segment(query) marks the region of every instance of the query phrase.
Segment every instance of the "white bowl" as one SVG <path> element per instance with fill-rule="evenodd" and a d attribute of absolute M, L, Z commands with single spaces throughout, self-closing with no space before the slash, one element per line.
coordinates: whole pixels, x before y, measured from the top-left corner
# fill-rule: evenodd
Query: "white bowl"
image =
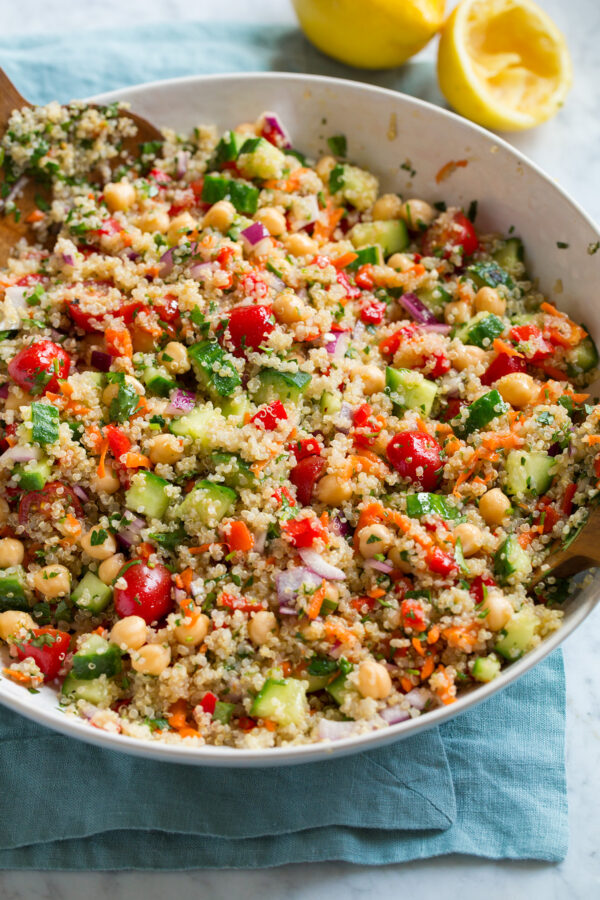
<path fill-rule="evenodd" d="M 158 125 L 185 131 L 199 124 L 215 123 L 222 130 L 244 121 L 254 120 L 263 110 L 276 110 L 290 131 L 294 146 L 315 158 L 327 151 L 326 138 L 337 133 L 347 135 L 349 157 L 379 175 L 383 188 L 432 201 L 442 200 L 465 208 L 474 200 L 478 201 L 477 228 L 507 233 L 513 226 L 525 243 L 528 267 L 550 299 L 585 325 L 600 344 L 600 305 L 591 304 L 600 255 L 590 255 L 587 247 L 600 239 L 598 229 L 575 202 L 535 165 L 498 137 L 451 113 L 417 99 L 388 90 L 349 81 L 323 77 L 274 73 L 240 74 L 190 77 L 143 85 L 92 98 L 99 102 L 130 101 L 133 110 Z M 5 678 L 0 679 L 0 703 L 59 732 L 108 748 L 166 761 L 210 766 L 271 766 L 313 761 L 363 751 L 406 738 L 460 714 L 506 687 L 554 650 L 588 616 L 600 597 L 600 575 L 565 607 L 564 625 L 532 652 L 503 671 L 497 679 L 460 697 L 456 703 L 389 728 L 336 742 L 263 750 L 241 750 L 210 746 L 195 748 L 143 741 L 99 730 L 59 710 L 55 691 L 47 686 L 34 696 Z M 436 174 L 448 161 L 468 160 L 439 185 Z M 569 243 L 567 249 L 557 249 L 557 242 Z"/>

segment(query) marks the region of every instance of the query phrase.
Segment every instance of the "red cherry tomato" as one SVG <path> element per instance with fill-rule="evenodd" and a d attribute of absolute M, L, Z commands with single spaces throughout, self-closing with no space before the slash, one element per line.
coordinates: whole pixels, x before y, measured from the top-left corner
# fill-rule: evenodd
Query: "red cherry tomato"
<path fill-rule="evenodd" d="M 422 240 L 422 251 L 424 256 L 442 255 L 446 259 L 459 248 L 466 257 L 472 255 L 479 247 L 478 239 L 472 223 L 460 210 L 453 213 L 444 213 L 424 232 Z"/>
<path fill-rule="evenodd" d="M 403 342 L 412 340 L 418 333 L 418 326 L 414 324 L 409 324 L 397 330 L 380 342 L 379 347 L 381 353 L 388 356 L 393 356 L 397 351 Z"/>
<path fill-rule="evenodd" d="M 264 607 L 259 603 L 251 602 L 239 597 L 225 593 L 223 593 L 218 599 L 217 604 L 233 611 L 240 610 L 247 613 L 255 611 L 261 611 Z"/>
<path fill-rule="evenodd" d="M 523 325 L 513 327 L 509 334 L 511 341 L 516 344 L 519 350 L 531 361 L 536 362 L 541 361 L 552 355 L 554 351 L 553 346 L 544 339 L 541 329 L 532 324 L 527 323 Z"/>
<path fill-rule="evenodd" d="M 71 639 L 68 633 L 52 628 L 32 629 L 32 637 L 25 641 L 14 644 L 20 661 L 31 657 L 44 675 L 44 680 L 49 681 L 55 679 L 64 663 L 68 651 Z"/>
<path fill-rule="evenodd" d="M 395 435 L 387 445 L 387 454 L 389 461 L 402 477 L 407 478 L 418 484 L 426 491 L 432 491 L 438 483 L 441 473 L 442 466 L 441 455 L 441 447 L 435 439 L 418 431 L 405 431 Z"/>
<path fill-rule="evenodd" d="M 316 482 L 320 477 L 326 465 L 326 461 L 319 456 L 310 456 L 299 461 L 295 467 L 291 470 L 290 477 L 291 482 L 295 485 L 297 497 L 300 503 L 305 506 L 310 504 Z"/>
<path fill-rule="evenodd" d="M 458 570 L 458 566 L 455 559 L 447 553 L 442 550 L 438 547 L 432 547 L 426 553 L 426 559 L 428 567 L 431 571 L 444 577 L 448 575 L 452 572 Z"/>
<path fill-rule="evenodd" d="M 70 358 L 63 348 L 51 341 L 41 340 L 22 349 L 8 364 L 8 374 L 21 388 L 35 395 L 48 391 L 57 392 L 59 385 L 59 379 L 64 379 L 68 377 L 70 369 Z"/>
<path fill-rule="evenodd" d="M 287 414 L 281 401 L 277 400 L 271 404 L 261 407 L 257 413 L 252 417 L 251 422 L 263 427 L 265 430 L 270 431 L 275 429 L 279 422 L 287 419 Z"/>
<path fill-rule="evenodd" d="M 163 186 L 167 186 L 172 180 L 171 176 L 166 173 L 158 168 L 152 168 L 148 174 L 148 177 L 156 181 L 158 185 Z"/>
<path fill-rule="evenodd" d="M 288 449 L 293 452 L 298 462 L 310 456 L 320 455 L 323 448 L 317 439 L 313 437 L 296 441 L 295 441 L 288 445 Z"/>
<path fill-rule="evenodd" d="M 523 357 L 512 355 L 505 353 L 500 353 L 490 364 L 481 378 L 482 384 L 487 386 L 491 385 L 500 378 L 508 374 L 516 372 L 525 372 L 527 368 L 527 361 Z"/>
<path fill-rule="evenodd" d="M 119 460 L 121 456 L 128 452 L 131 448 L 132 444 L 131 440 L 117 427 L 109 423 L 106 427 L 105 432 L 108 442 L 110 451 L 115 460 Z"/>
<path fill-rule="evenodd" d="M 300 519 L 291 519 L 281 524 L 281 529 L 287 536 L 292 546 L 299 548 L 305 547 L 310 547 L 318 538 L 325 539 L 327 536 L 327 531 L 319 519 L 309 517 Z"/>
<path fill-rule="evenodd" d="M 177 298 L 171 295 L 168 295 L 153 304 L 152 308 L 156 313 L 161 321 L 171 324 L 177 321 L 180 317 L 180 312 Z"/>
<path fill-rule="evenodd" d="M 173 609 L 174 605 L 171 594 L 172 584 L 171 574 L 165 566 L 158 564 L 151 567 L 142 562 L 131 565 L 119 576 L 127 582 L 126 588 L 114 588 L 114 604 L 117 615 L 121 618 L 133 615 L 141 616 L 148 625 L 163 618 Z"/>
<path fill-rule="evenodd" d="M 227 329 L 228 336 L 238 353 L 242 353 L 248 348 L 257 351 L 275 327 L 271 307 L 262 305 L 254 305 L 250 306 L 238 307 L 231 312 Z"/>
<path fill-rule="evenodd" d="M 22 496 L 19 506 L 19 523 L 25 526 L 34 515 L 41 515 L 47 518 L 54 518 L 54 512 L 53 507 L 56 502 L 61 502 L 66 512 L 70 512 L 79 518 L 83 518 L 84 512 L 80 501 L 71 487 L 59 481 L 48 482 L 40 491 L 28 492 Z"/>
<path fill-rule="evenodd" d="M 381 324 L 385 316 L 386 308 L 386 304 L 374 298 L 368 298 L 361 305 L 360 314 L 360 318 L 363 323 L 376 325 Z"/>

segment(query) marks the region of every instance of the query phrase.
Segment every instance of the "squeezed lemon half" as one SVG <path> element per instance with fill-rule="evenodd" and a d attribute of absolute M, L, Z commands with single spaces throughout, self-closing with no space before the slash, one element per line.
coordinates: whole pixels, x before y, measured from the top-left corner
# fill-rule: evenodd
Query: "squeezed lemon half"
<path fill-rule="evenodd" d="M 555 114 L 563 103 L 572 81 L 571 59 L 564 37 L 550 17 L 531 0 L 462 0 L 447 21 L 442 32 L 438 54 L 438 77 L 441 90 L 456 111 L 483 126 L 498 130 L 523 130 L 544 122 Z"/>

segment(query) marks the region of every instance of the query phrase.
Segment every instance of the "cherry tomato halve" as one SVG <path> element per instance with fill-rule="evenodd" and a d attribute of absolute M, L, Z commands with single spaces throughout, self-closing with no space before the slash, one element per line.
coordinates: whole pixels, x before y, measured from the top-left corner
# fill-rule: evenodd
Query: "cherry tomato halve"
<path fill-rule="evenodd" d="M 69 648 L 71 638 L 68 633 L 52 628 L 32 629 L 32 636 L 25 641 L 15 644 L 19 659 L 32 658 L 44 676 L 45 682 L 56 678 L 65 661 Z"/>
<path fill-rule="evenodd" d="M 114 604 L 117 615 L 121 618 L 133 615 L 141 616 L 148 625 L 165 617 L 174 607 L 172 596 L 172 581 L 171 574 L 165 566 L 158 564 L 152 567 L 140 562 L 129 566 L 121 572 L 120 577 L 126 581 L 126 588 L 115 587 L 114 594 Z"/>
<path fill-rule="evenodd" d="M 500 353 L 490 364 L 481 378 L 482 385 L 489 386 L 500 378 L 508 374 L 518 372 L 525 372 L 527 368 L 527 363 L 526 359 L 520 356 L 512 355 L 505 353 Z"/>
<path fill-rule="evenodd" d="M 426 491 L 434 490 L 439 481 L 442 469 L 441 448 L 437 441 L 430 436 L 417 431 L 405 431 L 395 435 L 387 445 L 387 455 L 390 463 L 402 477 L 409 479 L 414 483 L 418 484 Z"/>
<path fill-rule="evenodd" d="M 479 248 L 479 242 L 473 224 L 461 211 L 457 211 L 444 213 L 424 232 L 422 240 L 422 251 L 424 256 L 441 255 L 447 259 L 454 251 L 459 250 L 466 256 L 470 256 Z"/>
<path fill-rule="evenodd" d="M 262 305 L 253 305 L 234 308 L 231 312 L 227 329 L 227 335 L 238 353 L 242 353 L 247 349 L 258 350 L 275 327 L 271 307 Z"/>
<path fill-rule="evenodd" d="M 34 395 L 38 395 L 47 391 L 56 392 L 59 387 L 59 379 L 66 379 L 69 375 L 71 360 L 63 348 L 51 341 L 40 340 L 22 349 L 8 364 L 8 374 L 20 387 Z"/>
<path fill-rule="evenodd" d="M 326 461 L 319 456 L 314 455 L 300 460 L 295 467 L 291 470 L 290 477 L 291 482 L 295 485 L 297 497 L 300 503 L 305 506 L 310 505 L 315 485 L 320 477 L 326 465 Z"/>
<path fill-rule="evenodd" d="M 71 487 L 59 481 L 47 482 L 41 490 L 28 492 L 22 496 L 19 506 L 19 524 L 26 525 L 33 516 L 40 515 L 48 519 L 55 519 L 54 503 L 58 502 L 62 504 L 65 516 L 68 511 L 79 518 L 83 518 L 84 514 L 81 503 L 74 491 Z"/>

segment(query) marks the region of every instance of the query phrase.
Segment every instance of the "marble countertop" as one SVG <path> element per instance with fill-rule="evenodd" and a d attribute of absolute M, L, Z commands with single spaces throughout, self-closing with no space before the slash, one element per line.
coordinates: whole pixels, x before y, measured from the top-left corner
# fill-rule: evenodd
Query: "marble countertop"
<path fill-rule="evenodd" d="M 0 872 L 0 900 L 99 900 L 109 896 L 116 900 L 161 900 L 165 897 L 261 900 L 360 900 L 373 897 L 384 900 L 414 893 L 425 900 L 439 896 L 466 900 L 544 897 L 548 900 L 583 900 L 600 896 L 600 868 L 598 810 L 600 794 L 600 668 L 597 664 L 597 637 L 600 633 L 600 607 L 564 645 L 568 687 L 567 762 L 571 844 L 566 860 L 558 865 L 507 861 L 495 862 L 455 856 L 388 867 L 372 868 L 333 863 L 254 871 L 198 871 L 187 873 L 46 873 Z M 600 145 L 600 69 L 596 37 L 600 31 L 600 5 L 597 0 L 538 0 L 566 33 L 574 61 L 575 83 L 566 105 L 557 118 L 534 131 L 508 139 L 555 177 L 596 220 L 600 220 L 600 170 L 595 149 Z M 288 0 L 253 0 L 250 12 L 247 0 L 229 0 L 216 10 L 212 0 L 110 0 L 82 3 L 77 0 L 56 0 L 42 5 L 39 0 L 21 0 L 17 3 L 2 3 L 4 35 L 127 25 L 152 22 L 220 19 L 291 23 L 295 20 Z M 423 51 L 422 58 L 433 58 L 433 45 Z"/>

